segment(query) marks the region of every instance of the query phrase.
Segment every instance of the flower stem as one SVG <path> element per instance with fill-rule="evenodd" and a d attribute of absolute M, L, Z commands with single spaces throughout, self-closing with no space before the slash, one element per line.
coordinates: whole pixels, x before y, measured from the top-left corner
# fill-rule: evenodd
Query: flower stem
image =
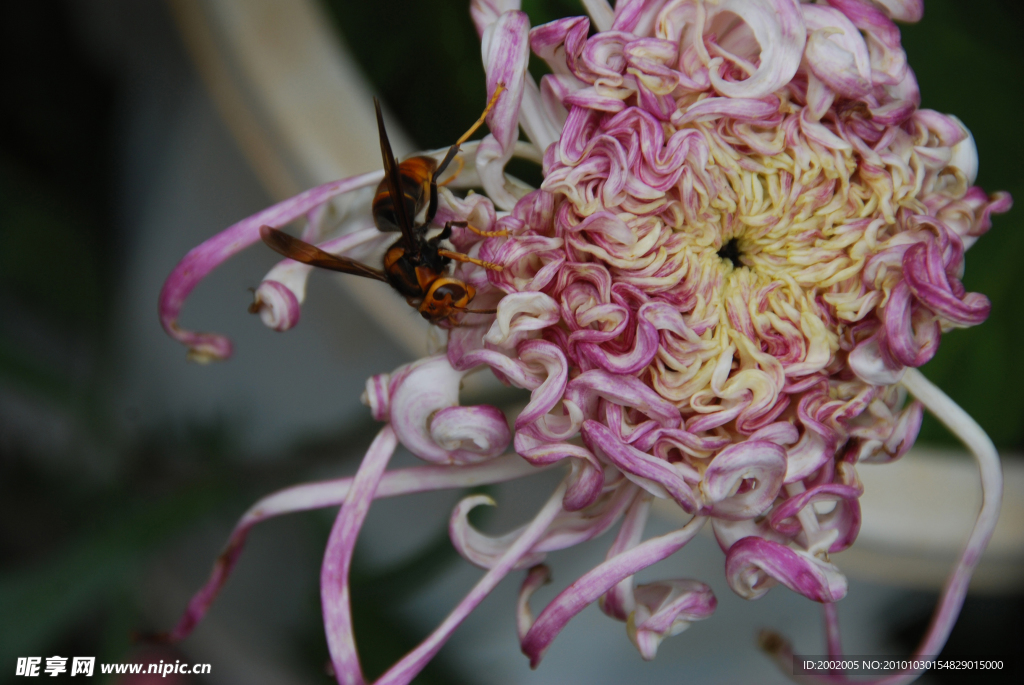
<path fill-rule="evenodd" d="M 993 533 L 998 518 L 1002 495 L 1002 474 L 998 454 L 990 438 L 971 416 L 916 369 L 909 368 L 900 383 L 912 394 L 963 443 L 976 459 L 980 471 L 983 500 L 982 506 L 971 534 L 954 570 L 947 582 L 927 633 L 915 656 L 938 655 L 947 640 L 964 601 L 970 578 Z"/>
<path fill-rule="evenodd" d="M 980 472 L 982 491 L 982 506 L 970 536 L 942 592 L 939 602 L 925 636 L 913 656 L 915 660 L 937 657 L 945 645 L 961 609 L 968 589 L 970 579 L 994 531 L 999 513 L 1002 495 L 1002 475 L 998 454 L 990 438 L 971 416 L 915 368 L 908 368 L 900 383 L 957 437 L 976 459 Z M 792 663 L 792 651 L 790 645 L 777 634 L 767 633 L 762 638 L 762 646 L 786 672 Z M 868 681 L 856 681 L 864 685 L 904 685 L 917 679 L 922 672 L 915 670 L 905 670 L 876 680 Z M 796 682 L 821 682 L 846 685 L 854 682 L 841 675 L 793 677 Z M 829 625 L 828 634 L 830 656 L 838 647 L 838 629 L 834 633 Z M 830 617 L 826 604 L 826 626 L 836 617 Z"/>
<path fill-rule="evenodd" d="M 826 632 L 828 655 L 830 659 L 841 660 L 843 653 L 841 643 L 841 636 L 838 615 L 838 610 L 836 604 L 832 602 L 826 602 L 822 604 L 823 610 L 823 615 Z"/>

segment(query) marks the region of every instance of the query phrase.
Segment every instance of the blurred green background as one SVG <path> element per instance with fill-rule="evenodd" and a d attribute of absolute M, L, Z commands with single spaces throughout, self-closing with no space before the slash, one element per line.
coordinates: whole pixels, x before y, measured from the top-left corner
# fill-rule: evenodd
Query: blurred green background
<path fill-rule="evenodd" d="M 82 37 L 85 11 L 69 0 L 49 3 L 5 3 L 0 10 L 0 52 L 3 62 L 0 115 L 0 480 L 0 682 L 12 680 L 14 658 L 25 655 L 94 654 L 102 661 L 126 660 L 141 648 L 129 639 L 134 630 L 156 630 L 140 609 L 138 584 L 147 567 L 191 532 L 230 521 L 258 496 L 317 474 L 351 472 L 352 461 L 375 430 L 369 418 L 308 438 L 259 461 L 242 459 L 244 423 L 229 415 L 199 425 L 157 420 L 125 432 L 110 379 L 118 373 L 115 306 L 127 286 L 123 257 L 133 229 L 124 179 L 127 81 L 117 59 Z M 928 0 L 923 22 L 902 28 L 904 45 L 920 83 L 924 107 L 955 114 L 973 131 L 980 158 L 979 184 L 988 191 L 1005 190 L 1024 200 L 1024 137 L 1019 135 L 1024 101 L 1024 9 L 1015 0 Z M 478 41 L 463 0 L 425 2 L 324 0 L 326 9 L 366 75 L 419 147 L 436 148 L 449 144 L 477 114 L 485 96 Z M 948 334 L 924 372 L 978 420 L 1002 451 L 1024 453 L 1024 230 L 1021 209 L 995 217 L 993 229 L 968 253 L 965 286 L 992 299 L 992 315 L 982 326 Z M 368 673 L 379 673 L 421 637 L 396 618 L 394 606 L 456 559 L 441 529 L 436 542 L 385 574 L 357 575 L 357 630 Z M 329 514 L 297 517 L 291 528 L 313 541 L 303 567 L 313 576 L 301 602 L 305 627 L 289 634 L 294 654 L 314 672 L 326 661 L 315 583 L 317 557 L 332 519 Z M 524 2 L 534 25 L 579 12 L 578 2 Z M 929 416 L 922 431 L 921 442 L 953 445 L 951 438 Z M 456 682 L 441 660 L 425 672 L 421 682 Z M 150 20 L 173 25 L 162 3 L 150 3 Z M 1020 599 L 1012 599 L 1006 622 L 1019 615 Z M 971 639 L 963 627 L 952 643 Z"/>

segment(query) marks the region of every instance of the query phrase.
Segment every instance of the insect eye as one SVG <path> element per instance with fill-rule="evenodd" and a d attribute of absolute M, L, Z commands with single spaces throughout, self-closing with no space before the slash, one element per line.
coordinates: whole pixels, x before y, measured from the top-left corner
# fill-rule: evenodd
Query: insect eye
<path fill-rule="evenodd" d="M 439 301 L 449 296 L 455 303 L 465 296 L 466 292 L 464 287 L 454 283 L 446 283 L 436 288 L 433 293 L 432 298 Z"/>

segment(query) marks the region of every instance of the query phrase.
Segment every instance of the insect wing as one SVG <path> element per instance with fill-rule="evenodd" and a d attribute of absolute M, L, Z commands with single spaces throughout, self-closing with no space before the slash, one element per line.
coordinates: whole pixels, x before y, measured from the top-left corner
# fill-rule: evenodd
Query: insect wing
<path fill-rule="evenodd" d="M 330 254 L 312 245 L 269 226 L 261 226 L 260 235 L 263 241 L 273 250 L 286 257 L 312 266 L 387 282 L 387 278 L 383 272 L 351 259 Z"/>
<path fill-rule="evenodd" d="M 405 198 L 401 188 L 399 170 L 385 130 L 382 113 L 379 101 L 374 97 L 375 108 L 386 180 L 395 215 L 407 247 L 418 251 L 419 243 L 414 232 L 412 222 L 406 211 Z"/>

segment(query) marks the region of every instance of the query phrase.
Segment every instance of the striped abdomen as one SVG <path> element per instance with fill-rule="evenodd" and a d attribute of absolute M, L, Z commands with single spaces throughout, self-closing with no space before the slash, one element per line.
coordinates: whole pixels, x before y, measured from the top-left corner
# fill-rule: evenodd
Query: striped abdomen
<path fill-rule="evenodd" d="M 417 156 L 401 162 L 398 167 L 399 182 L 401 187 L 407 216 L 414 225 L 415 217 L 423 210 L 430 198 L 430 181 L 438 163 L 432 158 Z M 389 192 L 386 178 L 378 186 L 372 205 L 372 212 L 375 224 L 380 231 L 398 232 L 401 230 L 394 212 L 394 201 Z"/>

